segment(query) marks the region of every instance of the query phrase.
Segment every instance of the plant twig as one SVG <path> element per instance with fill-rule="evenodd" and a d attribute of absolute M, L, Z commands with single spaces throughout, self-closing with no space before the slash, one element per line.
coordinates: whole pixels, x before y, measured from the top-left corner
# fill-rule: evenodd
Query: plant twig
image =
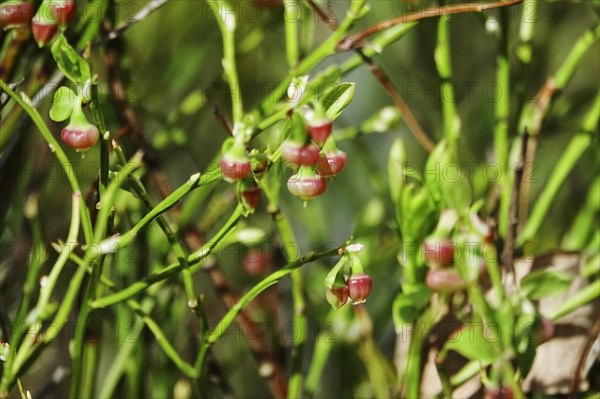
<path fill-rule="evenodd" d="M 284 21 L 286 44 L 286 56 L 290 70 L 294 70 L 299 60 L 299 55 L 298 22 L 298 17 L 293 15 L 293 14 L 297 12 L 296 5 L 298 5 L 296 0 L 283 0 L 284 4 Z"/>
<path fill-rule="evenodd" d="M 396 25 L 440 16 L 464 13 L 479 13 L 491 9 L 516 5 L 524 0 L 509 0 L 495 3 L 478 3 L 458 4 L 439 7 L 433 7 L 429 9 L 405 15 L 387 20 L 376 24 L 356 34 L 345 38 L 337 44 L 338 51 L 347 51 L 354 48 L 363 46 L 363 40 L 376 33 L 392 27 Z"/>
<path fill-rule="evenodd" d="M 575 399 L 579 390 L 579 387 L 582 376 L 582 371 L 587 359 L 590 352 L 593 346 L 595 341 L 600 338 L 600 317 L 595 321 L 587 335 L 585 344 L 581 350 L 581 353 L 571 381 L 570 386 L 569 399 Z"/>
<path fill-rule="evenodd" d="M 440 18 L 438 22 L 437 43 L 434 55 L 436 67 L 441 80 L 440 94 L 443 116 L 443 126 L 444 136 L 449 143 L 455 143 L 459 136 L 460 121 L 456 109 L 456 97 L 454 87 L 452 83 L 453 73 L 452 64 L 450 36 L 450 21 L 446 18 Z M 443 5 L 443 0 L 438 1 Z"/>
<path fill-rule="evenodd" d="M 502 9 L 499 18 L 499 48 L 496 60 L 496 82 L 498 89 L 502 94 L 499 99 L 495 103 L 494 144 L 495 160 L 502 174 L 499 183 L 499 222 L 498 229 L 501 236 L 506 236 L 508 227 L 507 223 L 509 219 L 509 206 L 511 199 L 510 187 L 511 181 L 508 166 L 508 160 L 509 136 L 508 132 L 511 102 L 510 72 L 508 26 L 509 19 Z M 524 159 L 523 165 L 527 164 Z"/>
<path fill-rule="evenodd" d="M 230 88 L 232 107 L 232 117 L 234 125 L 242 122 L 243 112 L 241 89 L 238 77 L 235 56 L 235 36 L 236 24 L 235 15 L 228 1 L 222 0 L 216 0 L 214 1 L 209 1 L 208 4 L 214 15 L 222 35 L 223 43 L 223 68 Z"/>
<path fill-rule="evenodd" d="M 519 220 L 518 216 L 519 206 L 519 199 L 522 181 L 524 164 L 526 155 L 529 136 L 526 131 L 521 138 L 521 143 L 520 156 L 514 172 L 514 180 L 510 198 L 509 209 L 509 217 L 507 234 L 501 258 L 504 267 L 508 273 L 514 277 L 514 257 L 515 241 L 517 233 L 517 229 Z"/>

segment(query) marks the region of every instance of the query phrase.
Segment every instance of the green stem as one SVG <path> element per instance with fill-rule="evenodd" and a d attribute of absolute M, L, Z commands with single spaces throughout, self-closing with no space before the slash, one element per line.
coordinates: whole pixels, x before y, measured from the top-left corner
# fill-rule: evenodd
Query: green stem
<path fill-rule="evenodd" d="M 86 344 L 86 349 L 84 353 L 83 360 L 83 373 L 81 395 L 78 397 L 85 398 L 91 398 L 95 396 L 94 393 L 95 384 L 96 368 L 98 360 L 98 349 L 99 342 L 91 342 Z"/>
<path fill-rule="evenodd" d="M 298 30 L 297 21 L 298 23 L 300 4 L 295 0 L 284 0 L 284 20 L 286 43 L 286 51 L 287 61 L 291 71 L 293 71 L 299 60 L 299 47 Z"/>
<path fill-rule="evenodd" d="M 302 396 L 302 382 L 303 378 L 302 367 L 303 354 L 308 326 L 306 315 L 306 306 L 303 287 L 303 278 L 301 269 L 296 269 L 291 272 L 293 307 L 293 322 L 295 327 L 299 333 L 293 342 L 292 355 L 292 373 L 289 379 L 288 388 L 288 398 L 298 398 Z M 290 224 L 283 214 L 279 213 L 280 217 L 275 219 L 275 223 L 285 249 L 286 255 L 288 260 L 297 259 L 299 255 L 294 244 L 296 242 Z"/>
<path fill-rule="evenodd" d="M 235 12 L 227 0 L 212 0 L 207 2 L 214 15 L 221 32 L 223 40 L 224 59 L 222 63 L 225 74 L 229 83 L 231 95 L 233 120 L 234 124 L 242 122 L 243 114 L 243 110 L 241 90 L 237 73 L 235 54 L 235 40 L 236 18 Z"/>
<path fill-rule="evenodd" d="M 593 45 L 596 42 L 600 39 L 600 25 L 596 25 L 595 29 L 586 31 L 575 44 L 565 59 L 559 70 L 557 72 L 555 76 L 555 82 L 557 90 L 562 90 L 568 84 L 575 72 L 581 59 Z"/>
<path fill-rule="evenodd" d="M 421 376 L 421 351 L 424 340 L 425 340 L 427 328 L 431 327 L 434 320 L 434 316 L 431 309 L 427 308 L 421 316 L 416 321 L 413 326 L 414 330 L 410 343 L 407 362 L 406 365 L 404 381 L 406 382 L 406 398 L 418 398 L 419 396 Z"/>
<path fill-rule="evenodd" d="M 506 236 L 511 189 L 511 177 L 508 172 L 508 132 L 511 100 L 510 89 L 510 69 L 508 39 L 508 19 L 506 10 L 500 10 L 500 32 L 499 49 L 497 57 L 496 78 L 499 93 L 501 93 L 495 106 L 494 146 L 496 161 L 501 172 L 502 177 L 499 183 L 500 187 L 500 214 L 498 218 L 499 222 L 499 231 L 502 236 Z"/>
<path fill-rule="evenodd" d="M 303 288 L 303 281 L 301 269 L 291 271 L 292 287 L 293 311 L 293 324 L 300 333 L 293 343 L 291 365 L 292 363 L 292 369 L 288 384 L 288 398 L 297 398 L 302 396 L 302 384 L 303 380 L 302 367 L 303 353 L 307 330 L 306 307 Z M 279 208 L 278 203 L 279 190 L 263 189 L 268 199 L 270 211 L 277 230 L 281 239 L 288 260 L 298 259 L 300 255 L 297 250 L 296 242 L 291 226 Z"/>
<path fill-rule="evenodd" d="M 38 111 L 31 106 L 31 101 L 23 92 L 21 97 L 7 85 L 4 81 L 0 79 L 0 88 L 8 94 L 30 117 L 40 132 L 42 136 L 58 159 L 65 173 L 73 192 L 81 192 L 74 170 L 69 160 L 59 144 L 50 131 Z M 88 210 L 83 198 L 81 198 L 80 211 L 83 230 L 86 243 L 90 243 L 92 239 L 92 227 L 91 218 Z"/>
<path fill-rule="evenodd" d="M 190 378 L 196 378 L 196 370 L 179 356 L 164 334 L 157 322 L 145 313 L 139 303 L 133 300 L 128 300 L 127 304 L 144 322 L 148 328 L 153 334 L 158 344 L 164 352 L 184 374 Z"/>
<path fill-rule="evenodd" d="M 598 279 L 579 291 L 563 303 L 551 313 L 547 316 L 550 320 L 555 322 L 564 316 L 599 297 L 600 297 L 600 279 Z"/>
<path fill-rule="evenodd" d="M 520 116 L 519 127 L 519 133 L 523 133 L 526 129 L 530 135 L 537 135 L 539 131 L 546 112 L 549 108 L 553 94 L 565 88 L 571 79 L 583 57 L 600 38 L 600 25 L 597 25 L 594 29 L 590 29 L 585 32 L 572 47 L 554 76 L 548 79 L 550 86 L 545 88 L 548 92 L 549 98 L 528 103 L 523 109 Z"/>
<path fill-rule="evenodd" d="M 453 72 L 452 71 L 452 66 L 449 19 L 443 16 L 439 19 L 438 28 L 437 45 L 435 51 L 435 62 L 440 77 L 442 81 L 441 88 L 441 101 L 443 114 L 444 128 L 444 135 L 450 144 L 455 142 L 459 136 L 460 121 L 456 112 L 456 98 L 452 81 Z M 440 0 L 442 6 L 444 1 Z"/>
<path fill-rule="evenodd" d="M 142 304 L 132 299 L 125 301 L 126 305 L 146 324 L 155 337 L 159 345 L 165 353 L 184 374 L 191 378 L 195 378 L 195 371 L 192 366 L 181 359 L 164 334 L 157 322 L 152 319 L 149 314 L 155 303 L 150 299 L 145 299 Z M 133 350 L 135 345 L 131 345 L 129 349 L 125 350 L 122 348 L 109 373 L 104 383 L 108 383 L 108 387 L 104 386 L 101 391 L 112 391 L 123 371 L 128 356 L 122 352 L 129 354 Z M 75 256 L 72 258 L 80 267 L 85 267 L 85 261 Z M 129 336 L 127 337 L 137 343 L 137 337 L 141 334 L 141 329 L 135 332 L 136 336 Z M 115 286 L 109 279 L 106 286 L 113 287 Z M 106 397 L 111 395 L 102 395 L 99 397 Z"/>
<path fill-rule="evenodd" d="M 582 209 L 580 210 L 568 231 L 564 236 L 561 242 L 560 248 L 568 250 L 581 250 L 586 244 L 591 234 L 595 229 L 597 221 L 594 217 L 600 209 L 600 177 L 597 176 L 594 181 L 590 186 L 586 203 Z"/>
<path fill-rule="evenodd" d="M 80 51 L 86 47 L 90 41 L 95 38 L 108 8 L 109 0 L 93 0 L 85 6 L 94 11 L 92 12 L 86 12 L 82 13 L 82 19 L 85 18 L 88 22 L 80 36 L 76 48 Z"/>
<path fill-rule="evenodd" d="M 320 332 L 317 338 L 307 376 L 305 382 L 305 392 L 308 397 L 312 397 L 314 394 L 318 386 L 324 371 L 330 352 L 333 347 L 333 343 L 328 338 L 331 332 Z M 329 316 L 328 319 L 332 319 Z"/>
<path fill-rule="evenodd" d="M 574 136 L 565 150 L 562 154 L 541 194 L 536 202 L 535 206 L 521 234 L 516 241 L 516 245 L 520 247 L 535 237 L 539 229 L 545 220 L 558 191 L 577 162 L 590 145 L 593 138 L 592 134 L 597 128 L 600 117 L 600 93 L 599 91 L 592 106 L 585 116 L 579 133 Z"/>
<path fill-rule="evenodd" d="M 100 175 L 99 179 L 100 185 L 100 199 L 102 202 L 102 197 L 109 183 L 108 174 L 109 176 L 109 148 L 110 134 L 106 129 L 104 119 L 99 109 L 98 105 L 99 101 L 97 84 L 90 82 L 91 87 L 92 99 L 90 103 L 90 107 L 100 134 Z M 90 67 L 94 66 L 89 61 Z"/>
<path fill-rule="evenodd" d="M 62 271 L 64 266 L 75 248 L 77 244 L 77 238 L 79 231 L 79 217 L 80 193 L 74 193 L 72 196 L 72 202 L 71 222 L 67 238 L 65 243 L 62 247 L 59 257 L 53 266 L 45 282 L 40 288 L 40 292 L 38 301 L 36 307 L 28 318 L 30 318 L 32 323 L 37 320 L 45 319 L 44 314 L 59 277 Z"/>
<path fill-rule="evenodd" d="M 487 270 L 493 287 L 496 298 L 496 306 L 500 305 L 504 299 L 504 288 L 502 282 L 502 278 L 500 268 L 498 264 L 498 256 L 496 248 L 494 245 L 489 245 L 485 247 L 486 255 L 485 257 Z"/>
<path fill-rule="evenodd" d="M 478 359 L 470 361 L 451 377 L 450 380 L 452 387 L 459 387 L 474 376 L 479 372 L 480 372 L 481 368 L 486 366 L 489 364 L 482 364 Z"/>
<path fill-rule="evenodd" d="M 537 6 L 538 8 L 537 0 L 524 0 L 522 10 L 521 21 L 519 33 L 519 45 L 516 52 L 518 58 L 525 64 L 530 64 L 532 56 L 532 42 L 537 18 Z"/>
<path fill-rule="evenodd" d="M 136 295 L 156 283 L 164 280 L 172 276 L 183 269 L 183 266 L 178 263 L 173 263 L 158 272 L 152 274 L 132 284 L 126 288 L 113 294 L 102 297 L 92 301 L 91 306 L 96 309 L 107 307 L 123 301 Z M 201 261 L 213 253 L 221 241 L 243 214 L 243 207 L 239 204 L 236 209 L 225 224 L 213 238 L 213 239 L 191 254 L 187 258 L 188 265 L 190 266 L 190 272 L 194 273 L 202 267 Z"/>
<path fill-rule="evenodd" d="M 220 170 L 213 170 L 201 176 L 199 172 L 191 176 L 188 181 L 174 191 L 166 198 L 158 204 L 149 212 L 129 231 L 118 237 L 114 242 L 110 242 L 111 248 L 115 251 L 129 245 L 136 237 L 140 230 L 147 226 L 165 212 L 175 205 L 186 195 L 193 190 L 208 184 L 220 178 L 221 175 Z"/>
<path fill-rule="evenodd" d="M 129 342 L 123 342 L 119 341 L 121 344 L 117 356 L 112 360 L 110 369 L 108 371 L 102 383 L 98 398 L 105 398 L 114 397 L 116 396 L 114 392 L 119 382 L 126 370 L 128 362 L 133 355 L 134 349 L 138 346 L 143 328 L 136 328 L 132 334 L 127 337 L 130 338 Z M 145 301 L 142 305 L 143 310 L 147 313 L 151 312 L 151 307 L 145 307 Z M 124 308 L 122 312 L 127 312 Z M 119 327 L 121 324 L 117 324 Z"/>
<path fill-rule="evenodd" d="M 299 49 L 300 56 L 307 54 L 312 46 L 314 37 L 314 33 L 315 19 L 310 17 L 309 9 L 305 1 L 302 1 L 302 13 L 303 17 L 301 23 L 300 30 Z M 303 16 L 308 15 L 307 18 Z"/>
<path fill-rule="evenodd" d="M 88 264 L 94 264 L 97 256 L 94 245 L 89 245 L 84 261 L 72 278 L 66 293 L 50 327 L 44 333 L 36 338 L 35 330 L 29 329 L 28 337 L 18 349 L 13 368 L 10 373 L 4 373 L 9 377 L 3 378 L 0 388 L 1 392 L 10 387 L 14 378 L 18 377 L 26 365 L 39 354 L 43 347 L 56 338 L 64 326 L 71 312 L 74 303 L 81 289 L 81 284 L 87 271 Z M 105 233 L 115 193 L 126 177 L 139 167 L 142 155 L 138 153 L 129 164 L 119 172 L 106 191 L 106 195 L 98 216 L 93 238 L 97 243 L 101 240 Z M 87 301 L 83 303 L 82 314 L 86 314 Z M 100 267 L 92 268 L 92 273 L 98 275 Z M 80 354 L 76 348 L 73 352 L 76 359 Z M 94 282 L 94 274 L 90 281 Z M 76 347 L 79 341 L 75 340 Z"/>

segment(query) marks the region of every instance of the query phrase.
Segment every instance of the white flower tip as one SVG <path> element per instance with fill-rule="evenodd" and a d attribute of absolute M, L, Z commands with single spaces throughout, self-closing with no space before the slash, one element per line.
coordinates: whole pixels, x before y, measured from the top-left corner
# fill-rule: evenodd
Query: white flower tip
<path fill-rule="evenodd" d="M 346 249 L 347 252 L 361 252 L 364 247 L 364 245 L 362 244 L 356 243 L 358 244 L 352 244 L 347 246 Z"/>

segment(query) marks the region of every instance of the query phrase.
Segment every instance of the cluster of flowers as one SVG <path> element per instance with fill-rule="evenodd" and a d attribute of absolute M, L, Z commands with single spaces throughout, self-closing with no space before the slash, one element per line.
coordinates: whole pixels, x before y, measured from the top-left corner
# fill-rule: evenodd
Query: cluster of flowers
<path fill-rule="evenodd" d="M 292 112 L 289 120 L 291 133 L 289 137 L 281 144 L 281 157 L 284 161 L 294 165 L 298 168 L 297 173 L 290 177 L 287 184 L 288 190 L 294 195 L 306 200 L 314 198 L 324 193 L 327 187 L 326 178 L 333 177 L 342 171 L 346 165 L 347 155 L 336 147 L 334 139 L 331 135 L 332 127 L 332 122 L 326 118 L 322 112 L 317 112 L 310 109 L 305 111 L 303 115 L 296 111 Z M 220 166 L 223 176 L 230 181 L 245 181 L 253 173 L 262 172 L 266 166 L 266 159 L 261 159 L 260 154 L 249 155 L 242 140 L 235 140 L 225 146 L 220 162 Z M 254 200 L 256 190 L 252 187 L 252 183 L 248 183 L 247 190 L 242 191 L 252 193 L 250 197 Z"/>

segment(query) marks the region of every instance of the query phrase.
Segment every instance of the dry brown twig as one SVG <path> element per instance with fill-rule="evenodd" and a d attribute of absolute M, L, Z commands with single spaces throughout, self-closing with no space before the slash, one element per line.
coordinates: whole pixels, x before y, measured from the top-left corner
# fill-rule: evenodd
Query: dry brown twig
<path fill-rule="evenodd" d="M 519 159 L 515 169 L 514 181 L 509 206 L 509 226 L 501 258 L 506 271 L 514 276 L 514 252 L 515 242 L 517 235 L 517 230 L 519 222 L 519 201 L 521 190 L 523 173 L 527 151 L 529 135 L 527 131 L 521 136 L 521 149 Z"/>

